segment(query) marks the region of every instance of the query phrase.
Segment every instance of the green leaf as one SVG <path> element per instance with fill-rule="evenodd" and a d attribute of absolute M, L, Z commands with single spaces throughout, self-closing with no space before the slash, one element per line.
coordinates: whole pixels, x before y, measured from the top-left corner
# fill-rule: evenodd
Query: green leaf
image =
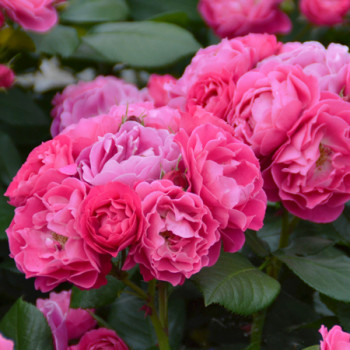
<path fill-rule="evenodd" d="M 17 149 L 11 138 L 6 134 L 0 131 L 0 149 L 3 150 L 0 154 L 0 177 L 3 182 L 7 185 L 11 182 L 12 179 L 15 175 L 22 164 L 21 158 Z M 9 209 L 4 205 L 5 208 L 0 209 L 0 216 L 2 209 L 4 210 L 3 214 L 8 213 Z M 13 209 L 12 212 L 13 215 Z M 1 223 L 0 226 L 1 229 Z"/>
<path fill-rule="evenodd" d="M 320 345 L 313 345 L 315 346 L 311 346 L 303 349 L 304 350 L 320 350 Z"/>
<path fill-rule="evenodd" d="M 276 254 L 276 257 L 286 264 L 293 272 L 307 284 L 316 290 L 334 299 L 346 302 L 350 302 L 350 258 L 348 257 L 342 252 L 332 247 L 321 250 L 320 253 L 308 256 L 297 256 L 293 254 L 293 251 L 289 252 L 287 249 Z"/>
<path fill-rule="evenodd" d="M 200 44 L 195 40 L 191 33 L 180 27 L 169 23 L 147 22 L 123 22 L 121 23 L 111 23 L 95 26 L 87 35 L 83 37 L 83 41 L 104 57 L 110 62 L 115 63 L 122 62 L 134 67 L 144 67 L 151 68 L 169 65 L 183 58 L 193 54 L 200 48 Z"/>
<path fill-rule="evenodd" d="M 265 257 L 270 254 L 270 252 L 269 245 L 264 241 L 257 236 L 257 232 L 249 230 L 247 230 L 245 234 L 246 240 L 246 242 L 249 246 L 254 252 L 256 254 L 260 257 Z"/>
<path fill-rule="evenodd" d="M 10 206 L 7 202 L 5 197 L 1 196 L 0 199 L 0 240 L 7 240 L 7 236 L 5 232 L 5 231 L 9 226 L 11 222 L 14 215 L 14 208 Z"/>
<path fill-rule="evenodd" d="M 113 303 L 120 293 L 124 287 L 122 282 L 110 276 L 107 276 L 107 284 L 97 289 L 85 290 L 81 290 L 76 287 L 72 287 L 71 306 L 73 308 L 96 308 Z"/>
<path fill-rule="evenodd" d="M 52 55 L 59 55 L 63 57 L 70 57 L 80 44 L 80 40 L 77 32 L 74 28 L 66 26 L 60 25 L 56 25 L 53 29 L 46 33 L 42 34 L 34 33 L 30 33 L 30 35 L 35 44 L 37 52 L 42 53 L 46 53 Z"/>
<path fill-rule="evenodd" d="M 70 0 L 66 8 L 61 14 L 61 18 L 66 21 L 76 23 L 91 23 L 111 21 L 119 21 L 127 19 L 129 10 L 127 5 L 124 0 Z"/>
<path fill-rule="evenodd" d="M 174 298 L 170 297 L 169 304 L 169 341 L 172 349 L 178 349 L 180 348 L 183 335 L 185 329 L 186 319 L 186 306 L 184 300 L 181 298 Z"/>
<path fill-rule="evenodd" d="M 32 40 L 29 35 L 20 28 L 7 27 L 1 29 L 0 34 L 0 46 L 2 49 L 7 48 L 11 50 L 17 51 L 22 50 L 35 51 L 35 46 Z"/>
<path fill-rule="evenodd" d="M 238 314 L 249 315 L 268 306 L 275 299 L 279 292 L 280 286 L 278 282 L 256 268 L 245 258 L 238 254 L 234 254 L 222 253 L 217 263 L 212 267 L 204 269 L 193 277 L 197 281 L 203 293 L 206 306 L 214 303 L 218 303 L 230 310 Z"/>
<path fill-rule="evenodd" d="M 11 307 L 11 308 L 1 321 L 0 324 L 0 332 L 8 338 L 12 339 L 15 343 L 16 350 L 53 350 L 52 336 L 50 329 L 44 316 L 35 306 L 20 299 Z"/>
<path fill-rule="evenodd" d="M 182 27 L 186 27 L 189 23 L 189 19 L 188 15 L 184 12 L 171 12 L 167 13 L 163 13 L 159 15 L 150 18 L 149 20 L 151 20 L 157 22 L 163 22 L 172 23 L 178 25 Z"/>
<path fill-rule="evenodd" d="M 13 126 L 40 126 L 48 124 L 47 118 L 40 108 L 33 102 L 32 97 L 28 94 L 24 93 L 18 89 L 14 88 L 4 93 L 0 93 L 0 120 L 5 122 Z"/>

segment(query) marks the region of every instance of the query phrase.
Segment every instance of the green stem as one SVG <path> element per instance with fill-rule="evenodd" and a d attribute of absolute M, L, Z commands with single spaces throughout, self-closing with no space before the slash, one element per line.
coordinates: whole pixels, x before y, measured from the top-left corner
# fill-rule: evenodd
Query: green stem
<path fill-rule="evenodd" d="M 260 350 L 262 341 L 263 329 L 266 316 L 266 309 L 261 311 L 254 314 L 253 315 L 253 320 L 251 332 L 251 342 L 249 348 L 249 350 Z"/>
<path fill-rule="evenodd" d="M 167 333 L 168 331 L 168 286 L 166 282 L 159 282 L 158 293 L 159 316 L 160 321 L 164 328 Z"/>
<path fill-rule="evenodd" d="M 151 321 L 156 333 L 158 341 L 158 345 L 160 350 L 171 350 L 169 343 L 169 341 L 168 336 L 159 319 L 155 309 L 154 304 L 152 308 L 152 313 L 150 317 Z"/>

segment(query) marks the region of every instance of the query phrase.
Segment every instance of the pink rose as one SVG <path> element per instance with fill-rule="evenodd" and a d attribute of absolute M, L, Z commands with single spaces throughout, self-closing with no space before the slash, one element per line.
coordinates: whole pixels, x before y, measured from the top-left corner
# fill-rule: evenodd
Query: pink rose
<path fill-rule="evenodd" d="M 100 328 L 98 329 L 92 330 L 86 333 L 81 339 L 78 345 L 72 346 L 71 345 L 70 350 L 128 350 L 129 348 L 119 336 L 112 330 L 104 328 Z"/>
<path fill-rule="evenodd" d="M 291 29 L 291 22 L 287 15 L 282 12 L 278 7 L 282 0 L 199 0 L 198 9 L 205 21 L 215 32 L 220 38 L 244 35 L 250 33 L 288 33 Z"/>
<path fill-rule="evenodd" d="M 83 239 L 93 249 L 99 253 L 106 253 L 116 257 L 119 252 L 140 239 L 143 229 L 143 214 L 141 208 L 141 202 L 139 196 L 131 189 L 128 186 L 118 182 L 110 182 L 105 185 L 93 187 L 81 206 L 79 221 Z"/>
<path fill-rule="evenodd" d="M 324 340 L 320 342 L 320 350 L 350 350 L 350 334 L 342 331 L 341 327 L 336 325 L 328 332 L 328 329 L 324 326 L 322 325 L 319 331 L 321 334 L 323 339 Z"/>
<path fill-rule="evenodd" d="M 15 76 L 13 72 L 8 66 L 1 64 L 0 65 L 0 88 L 5 88 L 5 89 L 9 88 L 13 85 L 15 77 Z M 1 24 L 0 22 L 0 26 L 1 28 Z"/>
<path fill-rule="evenodd" d="M 251 146 L 257 156 L 271 156 L 273 151 L 281 145 L 287 138 L 287 133 L 299 118 L 302 112 L 318 101 L 319 97 L 319 88 L 317 78 L 305 74 L 299 66 L 288 65 L 275 62 L 268 62 L 255 70 L 249 71 L 240 78 L 237 83 L 232 112 L 228 119 L 229 123 L 235 128 L 234 135 L 241 140 Z"/>
<path fill-rule="evenodd" d="M 70 340 L 79 338 L 88 331 L 95 327 L 97 323 L 87 310 L 79 309 L 70 309 L 69 304 L 70 306 L 71 291 L 63 291 L 59 293 L 50 293 L 49 299 L 37 299 L 36 304 L 37 308 L 42 312 L 47 320 L 52 332 L 53 338 L 54 338 L 55 350 L 67 350 L 68 342 Z"/>
<path fill-rule="evenodd" d="M 308 20 L 317 25 L 326 25 L 330 26 L 342 23 L 344 19 L 343 18 L 350 9 L 350 0 L 301 0 L 299 5 L 300 7 L 300 11 L 306 16 Z"/>
<path fill-rule="evenodd" d="M 12 340 L 8 339 L 7 339 L 0 334 L 0 346 L 1 350 L 14 350 L 14 342 Z"/>
<path fill-rule="evenodd" d="M 350 124 L 350 103 L 346 102 L 334 95 L 327 94 L 328 98 L 333 95 L 333 99 L 323 100 L 305 112 L 288 134 L 288 139 L 275 154 L 270 167 L 264 171 L 264 186 L 269 200 L 274 201 L 281 200 L 286 209 L 298 217 L 315 222 L 324 223 L 333 221 L 340 215 L 344 207 L 344 203 L 350 199 L 350 146 L 349 142 Z"/>
<path fill-rule="evenodd" d="M 170 100 L 169 93 L 164 87 L 167 84 L 175 83 L 176 82 L 176 78 L 175 78 L 169 74 L 161 75 L 155 74 L 151 74 L 147 86 L 149 95 L 150 95 L 154 102 L 155 107 L 159 107 L 166 106 Z"/>
<path fill-rule="evenodd" d="M 122 104 L 128 104 L 150 100 L 146 90 L 139 91 L 133 84 L 127 83 L 122 80 L 112 76 L 98 76 L 94 81 L 86 82 L 82 81 L 75 85 L 71 85 L 65 88 L 62 93 L 56 95 L 52 102 L 54 106 L 51 114 L 54 119 L 51 128 L 52 135 L 55 136 L 68 126 L 77 122 L 83 118 L 89 118 L 98 115 L 107 113 L 112 106 Z"/>
<path fill-rule="evenodd" d="M 161 177 L 162 172 L 167 172 L 174 169 L 178 162 L 180 155 L 180 151 L 178 145 L 174 142 L 172 134 L 165 130 L 145 127 L 138 123 L 133 121 L 128 121 L 122 125 L 119 131 L 115 134 L 108 133 L 102 137 L 90 147 L 83 150 L 77 160 L 78 166 L 78 171 L 82 180 L 93 185 L 100 185 L 114 181 L 118 181 L 131 186 L 139 181 L 152 181 Z"/>
<path fill-rule="evenodd" d="M 14 21 L 21 25 L 25 29 L 40 32 L 44 32 L 49 30 L 58 23 L 58 17 L 54 4 L 63 1 L 61 0 L 0 0 L 0 7 L 4 8 L 8 16 Z"/>
<path fill-rule="evenodd" d="M 60 181 L 67 177 L 76 173 L 76 166 L 73 159 L 71 142 L 69 138 L 65 136 L 59 136 L 42 144 L 34 149 L 29 155 L 26 161 L 22 166 L 10 184 L 4 195 L 10 197 L 10 204 L 16 206 L 23 205 L 28 197 L 34 194 L 40 195 L 44 193 L 48 184 L 51 182 L 53 177 L 56 181 Z"/>
<path fill-rule="evenodd" d="M 89 247 L 81 236 L 76 225 L 76 219 L 80 209 L 80 205 L 86 195 L 87 187 L 84 183 L 75 178 L 67 178 L 56 182 L 53 177 L 42 195 L 37 194 L 27 199 L 24 206 L 16 208 L 14 218 L 7 232 L 11 255 L 14 259 L 19 270 L 25 273 L 27 278 L 36 277 L 35 286 L 43 292 L 51 290 L 61 283 L 68 281 L 83 289 L 97 288 L 106 283 L 105 276 L 111 268 L 110 259 L 106 256 L 98 255 Z"/>
<path fill-rule="evenodd" d="M 180 144 L 184 163 L 187 170 L 186 176 L 190 185 L 188 190 L 198 194 L 203 200 L 204 204 L 208 206 L 214 217 L 219 223 L 225 250 L 232 252 L 238 251 L 244 243 L 244 231 L 249 228 L 257 230 L 262 227 L 266 206 L 266 196 L 262 189 L 263 182 L 258 161 L 250 147 L 235 139 L 231 134 L 216 126 L 209 124 L 205 124 L 198 127 L 188 136 L 183 130 L 176 136 L 176 141 Z"/>
<path fill-rule="evenodd" d="M 145 229 L 140 241 L 131 247 L 123 269 L 129 269 L 139 263 L 141 273 L 146 281 L 156 278 L 156 279 L 170 282 L 173 286 L 181 284 L 204 267 L 213 265 L 218 259 L 220 252 L 220 238 L 217 221 L 213 219 L 211 212 L 203 203 L 200 197 L 195 194 L 183 191 L 181 187 L 175 186 L 170 180 L 158 180 L 150 184 L 143 182 L 135 188 L 142 201 L 142 207 L 145 217 Z"/>

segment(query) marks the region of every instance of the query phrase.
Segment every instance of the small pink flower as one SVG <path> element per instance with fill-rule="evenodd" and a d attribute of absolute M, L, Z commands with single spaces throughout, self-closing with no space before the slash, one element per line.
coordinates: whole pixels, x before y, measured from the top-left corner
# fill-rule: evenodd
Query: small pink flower
<path fill-rule="evenodd" d="M 128 350 L 129 348 L 121 338 L 112 330 L 104 328 L 97 328 L 99 329 L 92 330 L 88 332 L 83 336 L 78 344 L 69 348 L 71 350 Z"/>
<path fill-rule="evenodd" d="M 278 7 L 282 0 L 200 0 L 198 7 L 199 11 L 209 26 L 212 27 L 217 35 L 222 38 L 243 35 L 250 33 L 288 33 L 291 29 L 291 22 L 287 15 L 282 12 Z"/>
<path fill-rule="evenodd" d="M 142 207 L 145 217 L 145 229 L 140 241 L 131 247 L 123 269 L 129 269 L 136 264 L 140 264 L 140 271 L 146 282 L 156 277 L 156 279 L 170 282 L 174 286 L 184 283 L 185 279 L 200 271 L 202 267 L 213 265 L 218 259 L 220 251 L 220 238 L 217 221 L 213 219 L 212 215 L 198 195 L 188 192 L 184 192 L 181 187 L 175 186 L 170 180 L 160 180 L 150 183 L 142 182 L 135 188 L 142 201 Z"/>
<path fill-rule="evenodd" d="M 205 205 L 209 207 L 214 217 L 219 223 L 225 250 L 232 252 L 238 251 L 244 243 L 244 232 L 247 228 L 257 230 L 262 227 L 266 206 L 266 196 L 262 188 L 263 183 L 259 163 L 250 147 L 235 139 L 231 134 L 216 126 L 209 124 L 205 124 L 195 128 L 189 136 L 182 130 L 176 137 L 176 141 L 180 144 L 184 163 L 187 170 L 186 176 L 190 185 L 188 190 L 197 194 L 202 198 Z"/>
<path fill-rule="evenodd" d="M 155 107 L 159 107 L 166 106 L 170 100 L 169 93 L 164 87 L 167 84 L 172 84 L 176 82 L 176 79 L 172 76 L 170 74 L 162 75 L 155 74 L 151 74 L 147 86 L 149 95 L 150 95 L 154 102 Z"/>
<path fill-rule="evenodd" d="M 116 105 L 147 101 L 151 99 L 148 95 L 146 90 L 139 91 L 133 84 L 127 83 L 122 80 L 112 76 L 98 76 L 95 80 L 88 82 L 80 82 L 75 85 L 71 85 L 65 88 L 62 93 L 56 95 L 52 102 L 54 106 L 51 114 L 54 119 L 52 124 L 51 131 L 52 135 L 55 136 L 68 126 L 76 123 L 83 118 L 88 118 L 107 113 L 112 106 Z"/>
<path fill-rule="evenodd" d="M 9 88 L 13 85 L 15 77 L 14 73 L 13 72 L 8 66 L 1 64 L 0 65 L 0 88 L 5 88 L 5 89 Z M 0 26 L 1 28 L 1 24 L 0 22 Z M 1 15 L 1 11 L 0 13 Z"/>
<path fill-rule="evenodd" d="M 344 203 L 350 200 L 350 146 L 349 142 L 350 128 L 350 103 L 344 101 L 335 95 L 328 94 L 326 100 L 322 100 L 304 113 L 288 134 L 288 139 L 277 151 L 273 157 L 270 167 L 263 172 L 264 178 L 264 186 L 269 200 L 274 201 L 281 200 L 287 210 L 299 217 L 315 222 L 324 223 L 333 221 L 340 215 L 344 207 Z"/>
<path fill-rule="evenodd" d="M 14 350 L 14 342 L 12 340 L 8 339 L 7 339 L 0 334 L 0 349 L 3 350 Z"/>
<path fill-rule="evenodd" d="M 84 241 L 76 225 L 76 219 L 80 209 L 80 205 L 86 195 L 88 188 L 84 183 L 75 178 L 67 178 L 56 182 L 55 178 L 51 178 L 51 182 L 47 186 L 44 194 L 36 194 L 28 198 L 24 206 L 16 208 L 14 218 L 7 232 L 11 255 L 14 259 L 19 270 L 25 273 L 27 278 L 36 277 L 35 287 L 44 292 L 51 290 L 61 283 L 68 281 L 83 289 L 97 288 L 106 283 L 105 276 L 111 269 L 110 258 L 95 253 Z"/>
<path fill-rule="evenodd" d="M 342 23 L 346 14 L 350 9 L 350 0 L 300 0 L 300 11 L 306 16 L 308 20 L 317 25 L 326 25 L 330 26 Z"/>
<path fill-rule="evenodd" d="M 322 325 L 319 331 L 322 335 L 323 341 L 320 342 L 320 350 L 350 350 L 350 334 L 342 331 L 341 327 L 336 325 L 329 331 L 326 327 Z"/>
<path fill-rule="evenodd" d="M 106 253 L 116 257 L 119 252 L 140 239 L 143 229 L 143 222 L 144 220 L 141 208 L 141 202 L 139 196 L 131 189 L 128 186 L 118 182 L 110 182 L 105 185 L 93 187 L 88 195 L 83 202 L 80 210 L 79 221 L 82 236 L 86 243 L 93 249 L 99 253 Z"/>
<path fill-rule="evenodd" d="M 62 2 L 62 0 L 0 0 L 0 7 L 4 8 L 7 14 L 12 20 L 16 22 L 20 25 L 25 29 L 40 32 L 44 32 L 49 30 L 58 23 L 58 16 L 55 7 L 54 8 L 55 3 Z"/>
<path fill-rule="evenodd" d="M 50 293 L 49 299 L 37 299 L 36 304 L 37 308 L 42 312 L 47 320 L 52 332 L 53 338 L 54 338 L 55 350 L 67 350 L 68 341 L 72 339 L 78 339 L 88 331 L 95 327 L 97 323 L 87 310 L 79 309 L 70 309 L 69 304 L 70 306 L 71 291 L 63 291 L 59 293 L 54 292 Z"/>

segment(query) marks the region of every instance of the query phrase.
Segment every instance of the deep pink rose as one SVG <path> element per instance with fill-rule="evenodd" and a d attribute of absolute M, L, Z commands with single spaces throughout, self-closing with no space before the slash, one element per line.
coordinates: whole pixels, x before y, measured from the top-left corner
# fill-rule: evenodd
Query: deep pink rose
<path fill-rule="evenodd" d="M 257 156 L 272 156 L 272 152 L 280 146 L 287 138 L 287 133 L 299 118 L 302 112 L 317 102 L 319 98 L 319 88 L 317 79 L 312 76 L 306 75 L 300 67 L 276 62 L 268 62 L 259 68 L 248 72 L 241 77 L 237 83 L 232 112 L 228 120 L 235 130 L 235 136 L 252 147 Z"/>
<path fill-rule="evenodd" d="M 12 340 L 8 339 L 7 339 L 0 334 L 0 349 L 3 350 L 14 350 L 14 342 Z"/>
<path fill-rule="evenodd" d="M 275 37 L 271 35 L 252 34 L 245 37 L 230 40 L 224 39 L 219 44 L 200 49 L 187 67 L 183 75 L 176 83 L 170 84 L 167 87 L 172 98 L 169 102 L 169 106 L 178 108 L 192 112 L 197 106 L 211 113 L 220 118 L 225 119 L 231 106 L 236 81 L 245 73 L 256 66 L 259 61 L 276 53 L 279 46 Z"/>
<path fill-rule="evenodd" d="M 182 130 L 176 137 L 181 147 L 183 159 L 187 171 L 186 175 L 190 185 L 189 190 L 199 195 L 211 211 L 214 217 L 219 223 L 225 250 L 232 252 L 238 251 L 244 243 L 244 231 L 249 228 L 257 230 L 262 227 L 266 206 L 266 196 L 262 188 L 263 181 L 260 171 L 259 163 L 250 147 L 235 139 L 231 134 L 216 126 L 209 124 L 205 124 L 196 128 L 189 136 Z"/>
<path fill-rule="evenodd" d="M 349 48 L 343 45 L 331 43 L 326 49 L 320 42 L 307 42 L 303 43 L 295 42 L 291 42 L 283 45 L 276 56 L 271 56 L 261 63 L 264 64 L 266 60 L 272 60 L 289 64 L 301 66 L 307 75 L 312 75 L 318 79 L 320 90 L 331 92 L 338 94 L 342 93 L 347 80 L 347 73 L 350 62 Z"/>
<path fill-rule="evenodd" d="M 15 76 L 12 70 L 6 65 L 0 64 L 0 88 L 9 88 L 13 85 L 15 77 Z M 1 24 L 0 22 L 0 26 L 1 28 Z"/>
<path fill-rule="evenodd" d="M 98 329 L 92 330 L 86 333 L 81 339 L 78 345 L 72 346 L 71 345 L 70 350 L 128 350 L 129 348 L 119 336 L 112 330 L 104 328 L 100 328 Z"/>
<path fill-rule="evenodd" d="M 175 168 L 180 157 L 180 151 L 178 146 L 173 139 L 175 137 L 166 130 L 142 126 L 140 123 L 133 121 L 127 121 L 121 127 L 119 131 L 115 134 L 108 133 L 102 137 L 90 147 L 83 150 L 77 160 L 78 166 L 78 171 L 82 180 L 93 185 L 101 185 L 113 181 L 118 181 L 131 186 L 139 181 L 152 181 L 161 177 L 162 172 L 167 172 Z"/>
<path fill-rule="evenodd" d="M 317 25 L 326 25 L 330 26 L 342 23 L 346 14 L 350 9 L 350 0 L 301 0 L 299 4 L 301 12 L 306 16 L 308 20 Z"/>
<path fill-rule="evenodd" d="M 83 239 L 93 249 L 99 253 L 106 253 L 116 257 L 119 252 L 140 239 L 143 229 L 143 214 L 141 208 L 141 202 L 139 196 L 128 186 L 118 182 L 110 182 L 105 185 L 93 187 L 83 203 L 80 212 L 79 221 Z"/>
<path fill-rule="evenodd" d="M 10 204 L 16 206 L 23 205 L 28 197 L 34 194 L 40 195 L 44 193 L 48 184 L 52 181 L 53 177 L 57 181 L 62 180 L 67 177 L 76 173 L 76 166 L 72 154 L 72 147 L 70 139 L 65 136 L 59 136 L 42 144 L 34 149 L 29 155 L 26 161 L 22 166 L 10 184 L 5 194 L 10 198 Z"/>
<path fill-rule="evenodd" d="M 291 22 L 287 15 L 281 11 L 278 7 L 282 0 L 199 0 L 198 9 L 205 21 L 215 32 L 220 38 L 229 37 L 233 37 L 250 33 L 288 33 L 291 29 Z"/>
<path fill-rule="evenodd" d="M 71 291 L 63 291 L 59 293 L 54 292 L 50 293 L 49 299 L 37 299 L 36 304 L 37 308 L 43 313 L 49 324 L 54 340 L 55 350 L 67 350 L 68 342 L 70 340 L 79 338 L 88 331 L 95 327 L 97 323 L 94 318 L 90 315 L 88 311 L 81 309 L 70 309 L 70 305 Z"/>
<path fill-rule="evenodd" d="M 161 75 L 155 74 L 151 74 L 147 86 L 149 95 L 150 95 L 154 102 L 155 107 L 159 107 L 166 106 L 170 100 L 169 93 L 164 87 L 164 85 L 174 83 L 176 82 L 176 78 L 169 74 Z"/>
<path fill-rule="evenodd" d="M 54 106 L 51 114 L 54 119 L 52 124 L 51 131 L 52 135 L 55 136 L 68 126 L 77 122 L 83 118 L 89 118 L 98 115 L 107 113 L 112 106 L 122 104 L 128 104 L 138 102 L 146 101 L 150 99 L 146 90 L 139 91 L 135 85 L 131 84 L 112 76 L 98 76 L 94 81 L 86 82 L 82 81 L 75 85 L 71 85 L 65 88 L 62 93 L 56 95 L 52 102 Z"/>
<path fill-rule="evenodd" d="M 50 30 L 54 26 L 55 26 L 58 20 L 58 16 L 55 7 L 54 8 L 55 3 L 62 2 L 62 0 L 0 0 L 0 7 L 4 8 L 7 14 L 12 20 L 16 22 L 20 25 L 25 29 L 40 32 L 44 32 Z"/>
<path fill-rule="evenodd" d="M 350 199 L 350 145 L 349 141 L 350 127 L 350 104 L 333 95 L 333 99 L 322 100 L 312 108 L 306 111 L 288 134 L 288 139 L 274 155 L 271 166 L 263 173 L 265 182 L 264 186 L 269 200 L 274 201 L 281 200 L 287 210 L 299 217 L 310 221 L 324 223 L 333 221 L 340 215 L 344 207 L 344 203 Z"/>
<path fill-rule="evenodd" d="M 84 183 L 75 178 L 68 178 L 57 182 L 52 178 L 46 189 L 45 193 L 41 195 L 36 194 L 28 198 L 24 206 L 16 208 L 14 218 L 7 232 L 11 255 L 14 259 L 19 270 L 25 273 L 27 278 L 36 277 L 35 286 L 43 292 L 51 290 L 61 283 L 68 281 L 83 289 L 97 288 L 106 283 L 105 275 L 109 272 L 111 266 L 109 257 L 96 254 L 86 243 L 81 236 L 77 228 L 76 221 L 80 208 L 80 204 L 86 195 L 87 187 Z"/>
<path fill-rule="evenodd" d="M 129 269 L 138 263 L 145 282 L 155 278 L 159 280 L 170 282 L 173 286 L 181 284 L 204 267 L 213 265 L 218 259 L 220 252 L 220 235 L 218 231 L 218 222 L 214 220 L 210 211 L 198 195 L 188 192 L 184 192 L 182 188 L 174 185 L 170 180 L 159 180 L 149 184 L 145 182 L 139 184 L 135 189 L 142 201 L 142 207 L 145 217 L 145 229 L 140 241 L 131 247 L 123 269 Z"/>
<path fill-rule="evenodd" d="M 319 331 L 321 334 L 323 339 L 324 340 L 320 342 L 320 350 L 350 350 L 350 334 L 342 331 L 341 327 L 337 325 L 333 327 L 330 331 L 324 326 L 322 325 Z"/>

